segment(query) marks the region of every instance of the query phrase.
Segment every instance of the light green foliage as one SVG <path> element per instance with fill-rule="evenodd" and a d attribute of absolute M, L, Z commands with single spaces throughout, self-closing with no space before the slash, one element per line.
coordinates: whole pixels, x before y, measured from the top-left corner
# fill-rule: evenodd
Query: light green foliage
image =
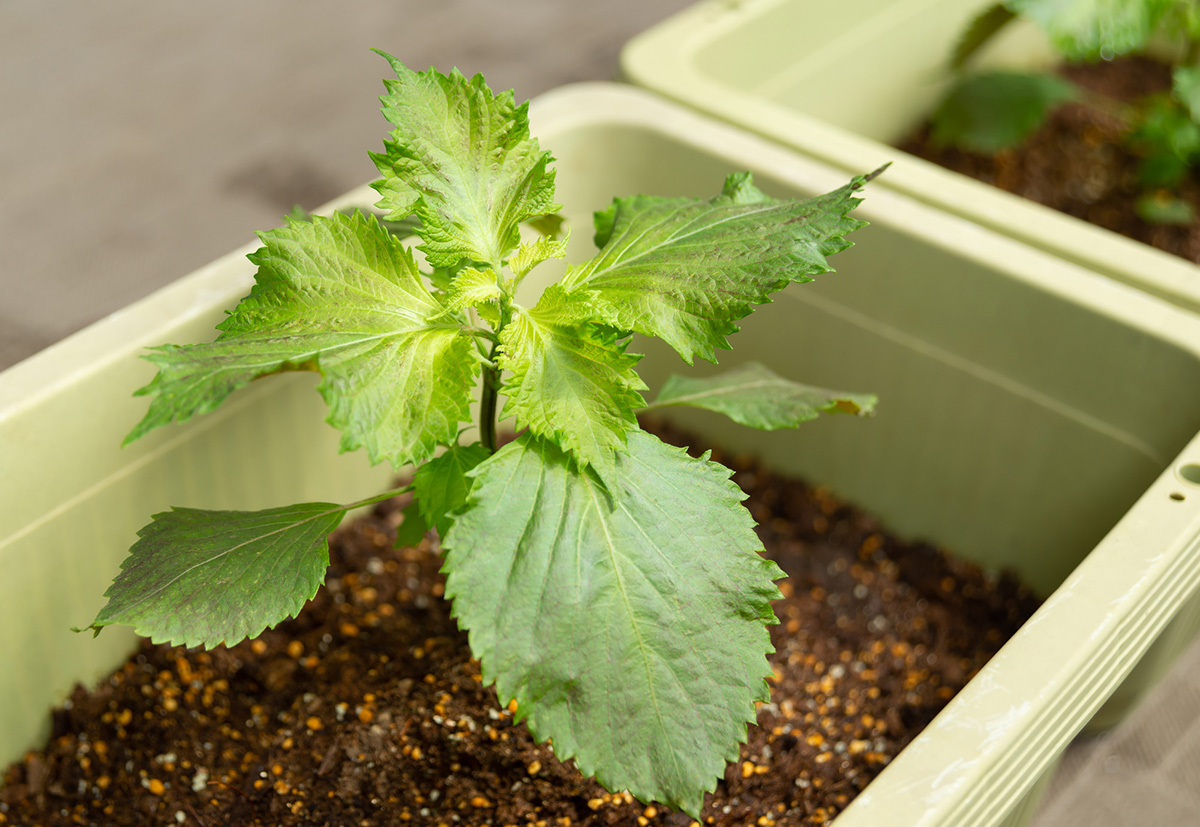
<path fill-rule="evenodd" d="M 771 649 L 764 623 L 776 623 L 769 602 L 779 595 L 772 581 L 783 573 L 757 553 L 761 546 L 728 470 L 638 431 L 629 436 L 628 451 L 618 458 L 618 474 L 607 488 L 591 475 L 581 472 L 556 446 L 528 435 L 504 448 L 477 469 L 470 507 L 456 523 L 446 542 L 447 593 L 481 663 L 485 681 L 495 681 L 502 702 L 512 697 L 537 738 L 553 738 L 555 753 L 611 789 L 627 789 L 641 800 L 657 800 L 699 816 L 703 790 L 712 789 L 726 761 L 735 759 L 756 701 L 768 699 L 764 653 Z"/>
<path fill-rule="evenodd" d="M 511 91 L 494 96 L 480 74 L 469 80 L 455 70 L 447 76 L 434 72 L 413 72 L 392 56 L 384 54 L 398 77 L 385 82 L 388 92 L 382 99 L 384 116 L 396 126 L 383 154 L 372 156 L 384 178 L 377 188 L 383 197 L 379 205 L 391 211 L 390 218 L 400 219 L 414 213 L 423 221 L 422 247 L 432 265 L 453 266 L 465 259 L 498 266 L 507 251 L 518 245 L 518 225 L 526 219 L 554 212 L 554 172 L 548 168 L 551 158 L 528 133 L 527 103 L 516 107 Z"/>
<path fill-rule="evenodd" d="M 1060 54 L 1071 60 L 1092 60 L 1117 56 L 1142 49 L 1165 15 L 1174 4 L 1174 0 L 1006 0 L 1007 8 L 1037 24 Z"/>
<path fill-rule="evenodd" d="M 322 583 L 329 560 L 326 538 L 346 514 L 347 507 L 328 503 L 310 503 L 254 512 L 214 512 L 180 508 L 154 516 L 153 521 L 139 532 L 139 538 L 106 595 L 109 601 L 93 623 L 94 630 L 116 623 L 132 625 L 137 633 L 171 645 L 206 646 L 238 642 L 296 614 Z"/>
<path fill-rule="evenodd" d="M 533 310 L 518 310 L 501 334 L 501 366 L 512 374 L 502 389 L 508 398 L 504 410 L 539 435 L 555 441 L 581 461 L 609 471 L 616 452 L 624 446 L 626 433 L 638 427 L 634 412 L 644 404 L 638 391 L 645 388 L 634 368 L 640 356 L 626 353 L 626 344 L 611 331 L 588 323 L 561 323 L 554 318 L 554 306 L 548 312 L 541 308 L 547 297 L 562 299 L 562 293 L 553 287 Z"/>
<path fill-rule="evenodd" d="M 343 431 L 342 449 L 366 448 L 372 461 L 389 460 L 397 467 L 421 461 L 457 435 L 460 422 L 469 418 L 469 402 L 473 380 L 472 341 L 459 323 L 442 321 L 443 305 L 424 285 L 411 254 L 372 217 L 356 213 L 302 222 L 260 234 L 265 246 L 250 257 L 259 269 L 252 292 L 219 327 L 222 333 L 215 343 L 189 346 L 165 345 L 146 357 L 161 369 L 152 382 L 137 393 L 154 396 L 148 413 L 126 440 L 132 441 L 155 427 L 213 410 L 232 392 L 260 376 L 283 370 L 318 369 L 324 377 L 319 389 L 331 407 L 330 422 Z"/>
<path fill-rule="evenodd" d="M 980 153 L 990 154 L 1019 144 L 1041 125 L 1046 115 L 1055 106 L 1078 95 L 1075 86 L 1055 75 L 996 71 L 965 76 L 955 85 L 931 118 L 932 136 L 935 142 L 949 144 Z"/>
<path fill-rule="evenodd" d="M 772 430 L 795 427 L 824 413 L 842 412 L 865 416 L 873 413 L 878 398 L 868 394 L 854 394 L 817 388 L 782 378 L 760 363 L 751 362 L 737 368 L 706 378 L 690 378 L 674 375 L 669 378 L 656 399 L 649 407 L 691 406 L 721 413 L 741 424 L 763 430 Z"/>
<path fill-rule="evenodd" d="M 630 340 L 634 331 L 664 337 L 689 363 L 696 354 L 711 360 L 741 319 L 781 288 L 830 270 L 825 257 L 849 246 L 843 236 L 865 223 L 849 217 L 868 175 L 826 195 L 789 201 L 767 198 L 745 174 L 731 176 L 716 199 L 621 197 L 596 218 L 598 256 L 573 268 L 528 308 L 515 302 L 516 285 L 535 265 L 565 255 L 548 156 L 529 134 L 525 106 L 488 90 L 481 77 L 410 71 L 389 57 L 397 74 L 382 102 L 395 128 L 377 162 L 385 178 L 376 184 L 391 227 L 359 213 L 298 221 L 262 235 L 255 285 L 210 344 L 160 347 L 149 356 L 160 372 L 142 392 L 153 397 L 149 414 L 130 436 L 207 411 L 256 377 L 287 370 L 316 370 L 344 449 L 364 447 L 372 459 L 417 466 L 398 540 L 415 544 L 433 527 L 443 540 L 452 607 L 501 697 L 517 696 L 534 732 L 606 785 L 698 813 L 704 791 L 712 789 L 767 692 L 770 608 L 780 570 L 761 557 L 752 522 L 726 469 L 668 447 L 640 430 L 634 413 L 645 406 Z M 327 562 L 325 537 L 349 510 L 403 492 L 405 488 L 349 505 L 311 503 L 254 513 L 178 510 L 155 517 L 136 543 L 93 627 L 125 622 L 156 638 L 201 645 L 235 642 L 295 613 L 316 590 Z M 758 428 L 791 427 L 823 410 L 870 410 L 873 397 L 817 392 L 749 366 L 720 379 L 673 380 L 659 400 L 710 407 Z M 479 443 L 459 445 L 475 388 L 480 388 Z M 497 452 L 496 412 L 503 393 L 503 413 L 523 435 Z M 531 224 L 545 237 L 521 245 L 520 224 Z M 421 263 L 398 236 L 420 236 Z"/>
<path fill-rule="evenodd" d="M 861 177 L 831 193 L 803 201 L 783 201 L 766 198 L 743 176 L 732 176 L 719 196 L 710 200 L 640 196 L 618 199 L 596 218 L 596 243 L 601 253 L 586 264 L 570 268 L 562 283 L 566 295 L 576 297 L 577 316 L 596 318 L 615 328 L 663 338 L 691 365 L 695 355 L 716 362 L 715 349 L 729 347 L 726 337 L 738 329 L 735 323 L 790 282 L 809 282 L 812 275 L 831 271 L 825 258 L 849 246 L 843 236 L 864 224 L 847 216 L 858 200 L 852 195 L 867 179 Z"/>

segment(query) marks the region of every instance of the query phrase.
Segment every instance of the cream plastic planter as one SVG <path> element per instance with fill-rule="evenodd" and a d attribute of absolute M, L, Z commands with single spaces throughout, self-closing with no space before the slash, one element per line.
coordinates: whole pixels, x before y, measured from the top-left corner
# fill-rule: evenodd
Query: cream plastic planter
<path fill-rule="evenodd" d="M 901 152 L 887 145 L 903 138 L 926 117 L 944 93 L 949 76 L 947 59 L 965 24 L 995 0 L 855 0 L 851 2 L 815 2 L 807 0 L 705 0 L 630 41 L 622 54 L 622 72 L 634 83 L 771 138 L 846 171 L 861 172 L 895 161 L 881 184 L 1193 310 L 1200 310 L 1200 268 L 1182 259 Z M 1031 25 L 1015 23 L 979 57 L 985 65 L 1047 66 L 1053 59 L 1039 33 Z"/>
<path fill-rule="evenodd" d="M 876 512 L 903 536 L 928 538 L 990 567 L 1014 567 L 1048 598 L 1038 614 L 835 823 L 840 827 L 1022 824 L 1061 751 L 1126 676 L 1199 583 L 1200 476 L 1200 318 L 872 183 L 858 215 L 872 222 L 835 261 L 839 272 L 788 289 L 745 321 L 727 364 L 758 358 L 783 374 L 821 384 L 876 391 L 882 400 L 875 419 L 827 417 L 794 432 L 761 434 L 699 411 L 681 420 L 734 450 L 763 452 L 778 469 L 818 480 Z M 38 741 L 47 710 L 76 680 L 93 681 L 120 662 L 132 639 L 109 630 L 96 640 L 67 630 L 90 620 L 137 527 L 168 504 L 256 507 L 307 497 L 359 496 L 381 486 L 387 469 L 359 477 L 365 463 L 356 454 L 334 460 L 335 435 L 306 376 L 262 382 L 197 423 L 161 430 L 144 443 L 119 452 L 119 439 L 142 412 L 143 401 L 128 396 L 152 371 L 136 354 L 145 343 L 209 339 L 213 323 L 248 287 L 250 272 L 239 252 L 0 376 L 0 450 L 4 458 L 4 540 L 0 548 L 0 758 L 7 761 Z M 615 194 L 712 195 L 729 171 L 749 169 L 771 194 L 814 194 L 845 184 L 845 174 L 631 88 L 596 85 L 562 89 L 535 102 L 533 128 L 558 159 L 559 196 L 575 227 L 572 258 L 587 256 L 591 215 Z M 649 348 L 642 372 L 653 389 L 683 364 L 671 353 Z M 342 201 L 369 205 L 375 195 L 364 187 Z"/>

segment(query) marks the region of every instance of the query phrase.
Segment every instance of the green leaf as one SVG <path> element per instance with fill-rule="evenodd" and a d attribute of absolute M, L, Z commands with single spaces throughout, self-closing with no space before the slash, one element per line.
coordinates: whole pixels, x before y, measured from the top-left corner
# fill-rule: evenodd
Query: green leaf
<path fill-rule="evenodd" d="M 959 39 L 955 46 L 950 62 L 951 68 L 956 69 L 962 68 L 970 58 L 1013 19 L 1017 16 L 1001 2 L 989 7 L 972 20 Z"/>
<path fill-rule="evenodd" d="M 806 200 L 772 200 L 753 188 L 748 175 L 730 177 L 722 194 L 711 200 L 641 196 L 616 199 L 609 209 L 596 215 L 596 243 L 603 249 L 590 262 L 569 269 L 561 285 L 573 298 L 580 320 L 594 318 L 619 329 L 661 337 L 690 364 L 696 355 L 715 362 L 715 348 L 729 348 L 725 337 L 739 329 L 733 324 L 790 282 L 811 282 L 811 275 L 831 271 L 825 258 L 850 246 L 843 236 L 866 223 L 847 216 L 860 199 L 851 197 L 871 176 L 859 177 L 836 191 Z"/>
<path fill-rule="evenodd" d="M 524 222 L 543 236 L 552 239 L 559 237 L 566 222 L 565 217 L 559 213 L 549 213 L 544 215 L 538 216 L 528 219 Z"/>
<path fill-rule="evenodd" d="M 589 473 L 579 471 L 555 446 L 526 434 L 477 468 L 469 502 L 446 541 L 447 596 L 489 683 L 495 681 L 501 701 L 514 697 L 535 738 L 553 740 L 555 754 L 610 788 L 680 808 L 698 819 L 704 791 L 713 790 L 726 762 L 735 760 L 758 701 L 767 700 L 769 637 L 764 624 L 776 622 L 769 603 L 779 595 L 772 581 L 784 575 L 756 552 L 762 548 L 728 469 L 704 459 L 695 459 L 639 430 L 628 435 L 629 452 L 618 457 L 619 474 L 607 488 Z"/>
<path fill-rule="evenodd" d="M 1184 103 L 1170 95 L 1160 94 L 1147 97 L 1138 109 L 1138 118 L 1128 134 L 1127 144 L 1143 158 L 1138 170 L 1141 182 L 1147 187 L 1174 188 L 1184 179 L 1200 155 L 1200 126 L 1192 117 Z"/>
<path fill-rule="evenodd" d="M 306 503 L 256 512 L 208 511 L 181 508 L 155 515 L 152 522 L 143 528 L 106 596 L 108 601 L 91 626 L 98 632 L 104 626 L 117 623 L 131 625 L 138 634 L 175 645 L 211 647 L 222 643 L 231 644 L 259 634 L 262 630 L 296 614 L 322 583 L 329 561 L 326 539 L 346 514 L 347 507 L 328 503 Z"/>
<path fill-rule="evenodd" d="M 521 245 L 509 260 L 509 267 L 518 281 L 539 264 L 552 258 L 564 258 L 569 242 L 569 236 L 560 239 L 543 237 L 538 239 L 531 243 Z"/>
<path fill-rule="evenodd" d="M 874 395 L 845 393 L 813 387 L 781 378 L 760 363 L 751 362 L 717 375 L 703 378 L 688 378 L 673 374 L 667 381 L 658 397 L 649 407 L 688 406 L 701 408 L 724 414 L 740 424 L 764 430 L 796 427 L 803 422 L 817 418 L 820 413 L 844 412 L 864 416 L 873 414 L 877 399 Z"/>
<path fill-rule="evenodd" d="M 626 353 L 627 342 L 620 339 L 615 332 L 592 325 L 560 321 L 572 302 L 554 285 L 545 292 L 535 309 L 516 308 L 511 322 L 501 332 L 500 367 L 512 372 L 501 391 L 508 397 L 503 410 L 504 416 L 515 416 L 519 426 L 526 426 L 534 433 L 556 442 L 580 461 L 597 467 L 602 474 L 612 467 L 614 452 L 623 448 L 626 433 L 638 426 L 634 412 L 645 404 L 638 391 L 646 389 L 634 369 L 640 355 Z"/>
<path fill-rule="evenodd" d="M 468 267 L 460 271 L 449 284 L 446 297 L 446 309 L 448 313 L 458 313 L 469 307 L 479 308 L 482 315 L 494 324 L 499 320 L 499 302 L 506 295 L 499 285 L 496 273 L 490 269 L 482 270 Z"/>
<path fill-rule="evenodd" d="M 1059 53 L 1069 60 L 1111 59 L 1116 56 L 1143 49 L 1174 0 L 1006 0 L 1007 8 L 1029 19 L 1039 27 Z"/>
<path fill-rule="evenodd" d="M 937 144 L 950 145 L 987 155 L 1020 144 L 1042 125 L 1048 112 L 1054 107 L 1079 95 L 1078 88 L 1056 75 L 994 71 L 966 76 L 959 81 L 931 116 L 932 138 Z"/>
<path fill-rule="evenodd" d="M 375 185 L 382 197 L 379 206 L 390 211 L 389 217 L 396 220 L 415 212 L 423 224 L 423 250 L 433 266 L 452 266 L 464 259 L 498 266 L 510 250 L 519 244 L 519 223 L 560 209 L 553 201 L 554 173 L 548 166 L 552 159 L 529 134 L 527 104 L 515 105 L 512 91 L 493 95 L 480 74 L 469 80 L 456 70 L 447 76 L 433 70 L 413 73 L 395 58 L 380 52 L 391 64 L 398 78 L 384 82 L 388 93 L 382 98 L 384 115 L 395 127 L 383 153 L 372 156 L 384 178 Z"/>
<path fill-rule="evenodd" d="M 490 456 L 488 450 L 477 443 L 468 446 L 452 445 L 443 454 L 428 461 L 419 468 L 414 476 L 413 485 L 423 523 L 437 529 L 440 537 L 444 538 L 452 526 L 455 513 L 465 504 L 472 483 L 466 474 Z"/>
<path fill-rule="evenodd" d="M 337 214 L 261 234 L 265 246 L 249 257 L 259 268 L 254 289 L 221 325 L 221 336 L 211 344 L 160 347 L 146 357 L 160 368 L 157 377 L 137 393 L 154 396 L 148 413 L 125 441 L 136 439 L 155 427 L 213 410 L 234 390 L 263 375 L 283 370 L 316 369 L 324 376 L 319 389 L 331 408 L 329 422 L 342 430 L 342 451 L 365 446 L 372 462 L 388 459 L 397 467 L 425 459 L 438 445 L 456 441 L 460 422 L 468 419 L 475 364 L 474 347 L 459 325 L 438 320 L 445 308 L 423 285 L 410 252 L 370 216 Z"/>
<path fill-rule="evenodd" d="M 408 548 L 417 546 L 430 528 L 421 515 L 418 503 L 415 499 L 401 511 L 402 519 L 398 527 L 394 544 L 394 548 Z"/>
<path fill-rule="evenodd" d="M 1192 120 L 1200 122 L 1200 66 L 1176 66 L 1173 71 L 1172 95 L 1185 107 Z"/>

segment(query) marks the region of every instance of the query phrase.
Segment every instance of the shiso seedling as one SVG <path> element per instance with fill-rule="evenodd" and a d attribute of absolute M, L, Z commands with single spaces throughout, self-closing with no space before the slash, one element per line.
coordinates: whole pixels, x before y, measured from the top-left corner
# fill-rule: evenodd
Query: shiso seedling
<path fill-rule="evenodd" d="M 1195 218 L 1195 206 L 1180 198 L 1178 188 L 1200 163 L 1200 6 L 1191 0 L 1004 0 L 980 13 L 964 31 L 950 60 L 959 77 L 930 119 L 934 142 L 988 155 L 1020 144 L 1036 131 L 1056 107 L 1071 100 L 1113 115 L 1123 124 L 1124 147 L 1140 159 L 1139 173 L 1144 192 L 1135 205 L 1138 214 L 1150 223 L 1187 224 Z M 1053 73 L 1002 70 L 964 71 L 965 67 L 985 44 L 1017 18 L 1029 20 L 1040 29 L 1059 56 L 1066 62 L 1094 62 L 1146 51 L 1152 42 L 1169 47 L 1155 54 L 1173 57 L 1171 90 L 1126 104 L 1083 89 Z"/>
<path fill-rule="evenodd" d="M 410 484 L 353 504 L 307 503 L 253 512 L 171 509 L 142 529 L 91 628 L 125 623 L 157 642 L 209 647 L 235 643 L 296 614 L 321 585 L 329 560 L 327 538 L 351 509 L 409 491 L 416 499 L 402 527 L 410 537 L 435 528 L 441 537 L 447 597 L 488 682 L 504 704 L 513 698 L 533 734 L 608 788 L 677 807 L 695 816 L 755 718 L 755 702 L 768 700 L 768 632 L 780 569 L 764 557 L 742 495 L 725 467 L 669 446 L 640 429 L 635 415 L 646 408 L 687 405 L 711 409 L 757 429 L 790 428 L 823 412 L 871 413 L 874 397 L 821 390 L 782 379 L 756 363 L 708 378 L 672 379 L 649 406 L 628 345 L 633 332 L 663 339 L 689 364 L 698 356 L 713 362 L 740 319 L 788 284 L 830 271 L 825 258 L 849 246 L 843 236 L 866 223 L 849 217 L 868 175 L 807 201 L 769 199 L 743 174 L 731 175 L 714 198 L 620 197 L 595 217 L 596 256 L 571 267 L 529 307 L 516 302 L 516 287 L 536 265 L 567 253 L 555 216 L 553 159 L 530 134 L 526 105 L 489 90 L 482 77 L 414 71 L 385 54 L 396 74 L 381 100 L 393 130 L 374 160 L 383 177 L 375 185 L 389 225 L 364 211 L 297 219 L 260 235 L 255 285 L 208 344 L 160 346 L 147 356 L 159 372 L 139 393 L 151 397 L 148 413 L 126 440 L 214 409 L 231 393 L 263 375 L 296 370 L 316 371 L 344 450 L 365 448 L 371 461 L 416 469 Z M 459 443 L 479 386 L 478 441 Z M 497 420 L 512 419 L 520 435 L 500 446 Z M 399 236 L 416 232 L 418 254 Z"/>

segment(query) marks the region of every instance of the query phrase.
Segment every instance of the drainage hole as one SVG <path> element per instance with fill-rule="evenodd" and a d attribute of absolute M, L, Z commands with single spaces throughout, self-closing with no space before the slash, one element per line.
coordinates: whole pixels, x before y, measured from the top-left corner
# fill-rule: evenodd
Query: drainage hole
<path fill-rule="evenodd" d="M 1170 494 L 1170 499 L 1177 501 L 1183 501 L 1187 498 L 1182 493 L 1174 492 Z"/>
<path fill-rule="evenodd" d="M 1200 464 L 1191 463 L 1179 466 L 1178 473 L 1183 479 L 1194 484 L 1200 484 Z"/>

